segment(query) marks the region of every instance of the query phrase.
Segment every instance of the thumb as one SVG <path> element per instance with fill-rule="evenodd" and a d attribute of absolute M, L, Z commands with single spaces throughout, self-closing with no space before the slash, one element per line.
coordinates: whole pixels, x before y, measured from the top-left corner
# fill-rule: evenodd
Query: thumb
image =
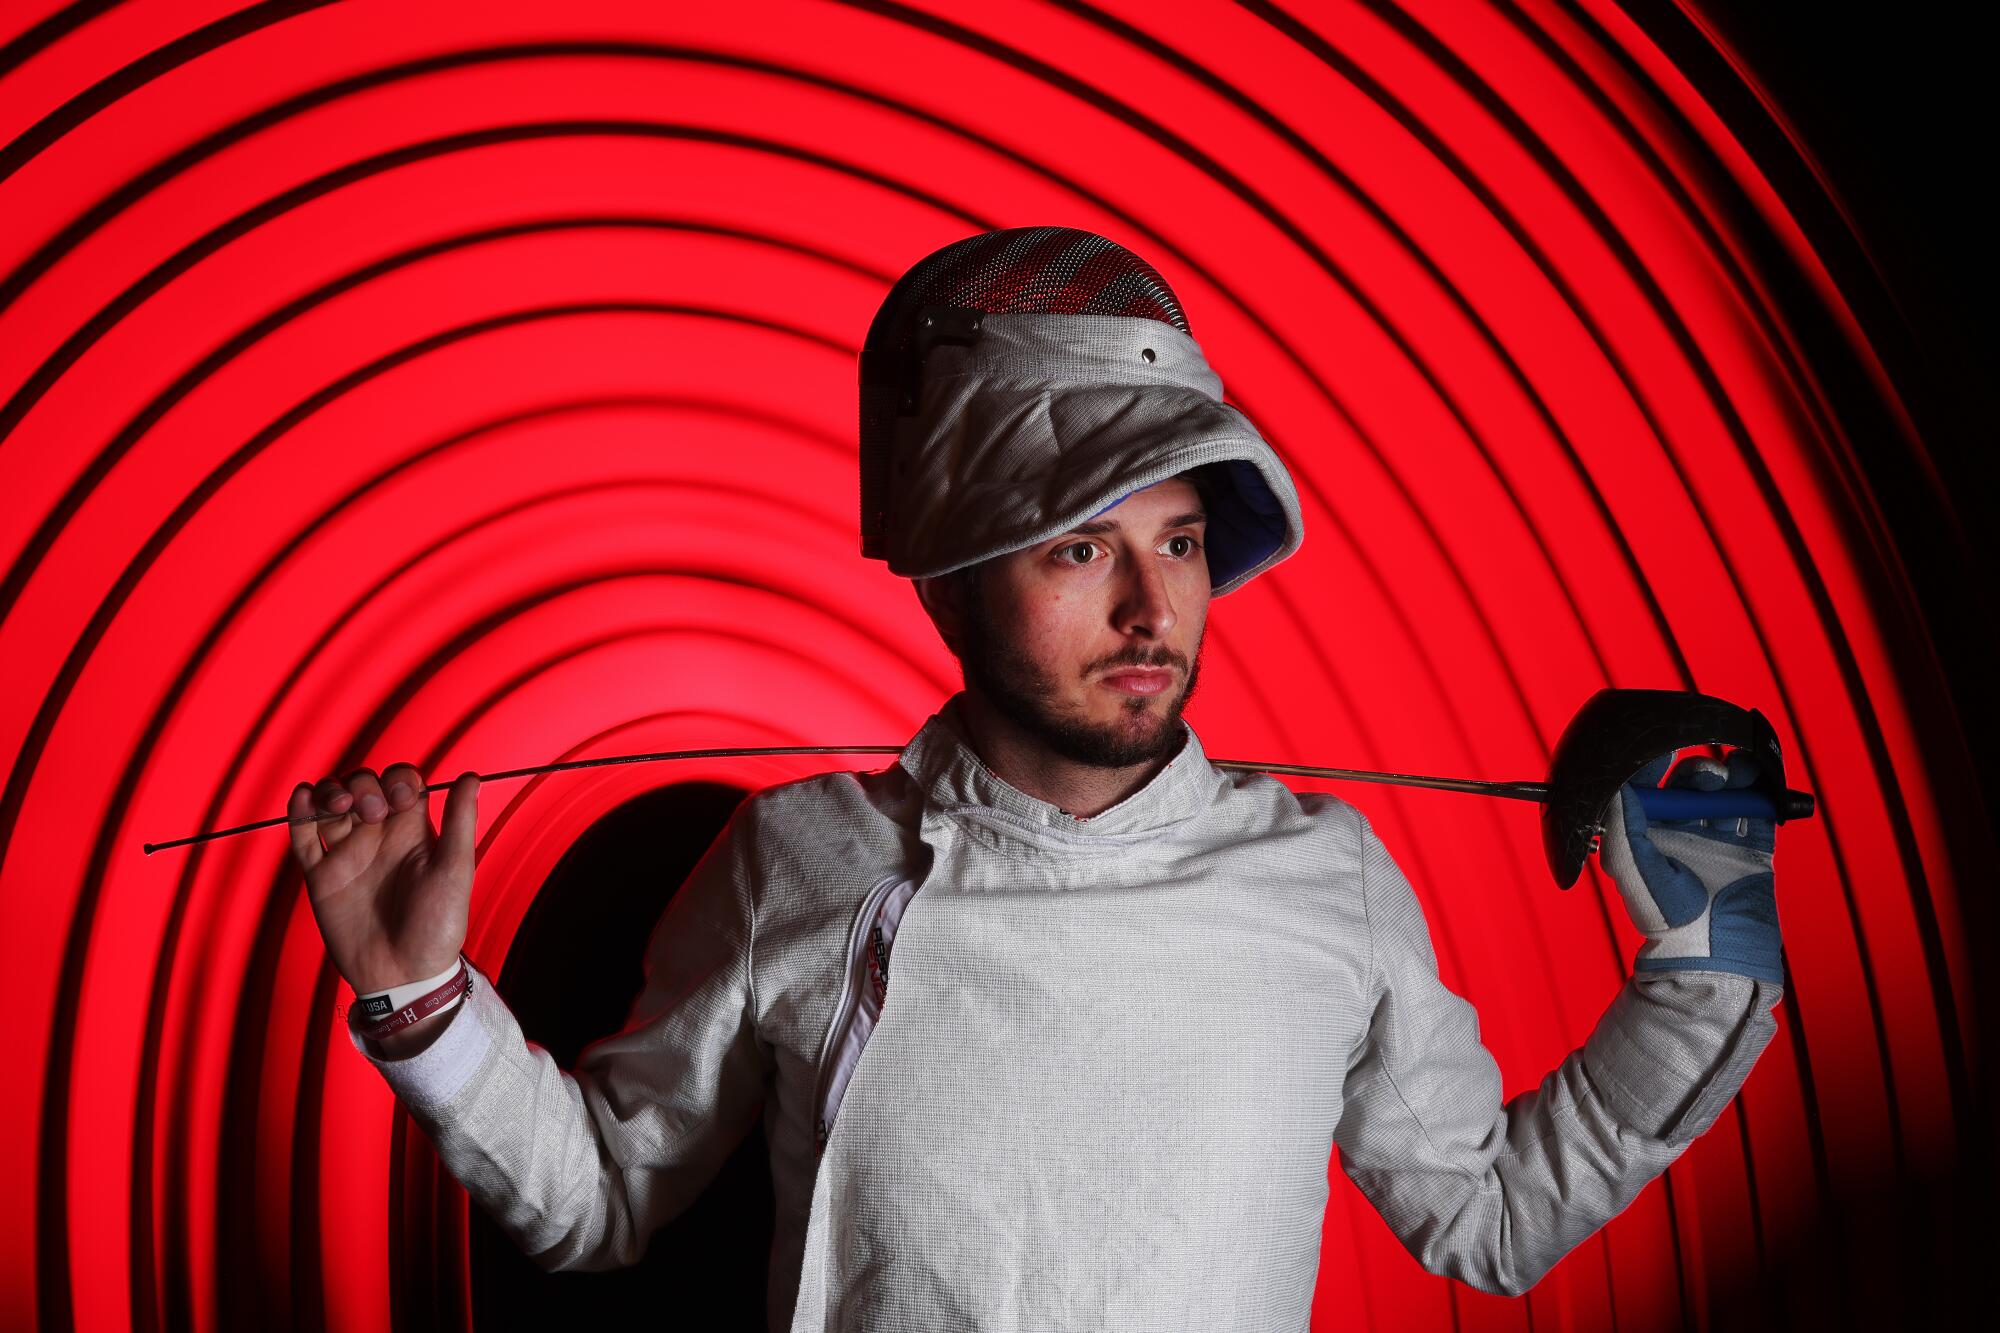
<path fill-rule="evenodd" d="M 461 872 L 469 882 L 475 865 L 475 838 L 477 826 L 477 795 L 481 781 L 475 772 L 469 771 L 460 775 L 448 789 L 435 859 L 455 874 Z"/>

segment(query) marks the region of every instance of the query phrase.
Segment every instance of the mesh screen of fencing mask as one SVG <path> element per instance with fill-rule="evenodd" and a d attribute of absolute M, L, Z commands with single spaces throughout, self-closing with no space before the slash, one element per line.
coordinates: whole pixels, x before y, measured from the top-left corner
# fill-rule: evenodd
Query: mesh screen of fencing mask
<path fill-rule="evenodd" d="M 1206 543 L 1213 596 L 1227 593 L 1296 551 L 1303 536 L 1297 497 L 1286 466 L 1240 410 L 1222 402 L 1222 383 L 1208 366 L 1173 291 L 1145 260 L 1100 235 L 1065 227 L 1027 227 L 983 233 L 952 243 L 922 259 L 894 284 L 871 325 L 860 360 L 861 553 L 910 578 L 946 573 L 1060 535 L 1140 489 L 1185 472 L 1200 486 L 1209 516 Z"/>

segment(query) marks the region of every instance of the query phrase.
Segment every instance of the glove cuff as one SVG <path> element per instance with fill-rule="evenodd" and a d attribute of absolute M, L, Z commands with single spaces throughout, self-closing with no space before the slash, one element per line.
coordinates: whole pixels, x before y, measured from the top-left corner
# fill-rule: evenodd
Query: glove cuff
<path fill-rule="evenodd" d="M 1687 971 L 1728 973 L 1780 985 L 1784 982 L 1782 963 L 1777 961 L 1745 960 L 1716 957 L 1690 957 L 1646 958 L 1643 951 L 1634 964 L 1634 972 L 1654 972 Z"/>

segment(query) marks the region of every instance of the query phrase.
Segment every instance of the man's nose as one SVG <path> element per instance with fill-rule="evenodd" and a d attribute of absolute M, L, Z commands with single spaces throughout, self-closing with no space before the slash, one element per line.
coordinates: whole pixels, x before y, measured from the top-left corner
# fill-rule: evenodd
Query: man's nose
<path fill-rule="evenodd" d="M 1150 559 L 1142 558 L 1129 564 L 1116 613 L 1117 626 L 1122 633 L 1139 634 L 1154 638 L 1163 638 L 1170 632 L 1177 620 L 1164 572 Z"/>

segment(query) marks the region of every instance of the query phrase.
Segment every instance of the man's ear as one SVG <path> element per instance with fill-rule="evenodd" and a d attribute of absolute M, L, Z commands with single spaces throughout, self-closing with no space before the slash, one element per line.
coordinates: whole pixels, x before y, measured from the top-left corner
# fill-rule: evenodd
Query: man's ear
<path fill-rule="evenodd" d="M 939 576 L 912 579 L 921 604 L 932 620 L 945 644 L 954 654 L 958 655 L 958 638 L 966 612 L 964 579 L 956 573 Z"/>

